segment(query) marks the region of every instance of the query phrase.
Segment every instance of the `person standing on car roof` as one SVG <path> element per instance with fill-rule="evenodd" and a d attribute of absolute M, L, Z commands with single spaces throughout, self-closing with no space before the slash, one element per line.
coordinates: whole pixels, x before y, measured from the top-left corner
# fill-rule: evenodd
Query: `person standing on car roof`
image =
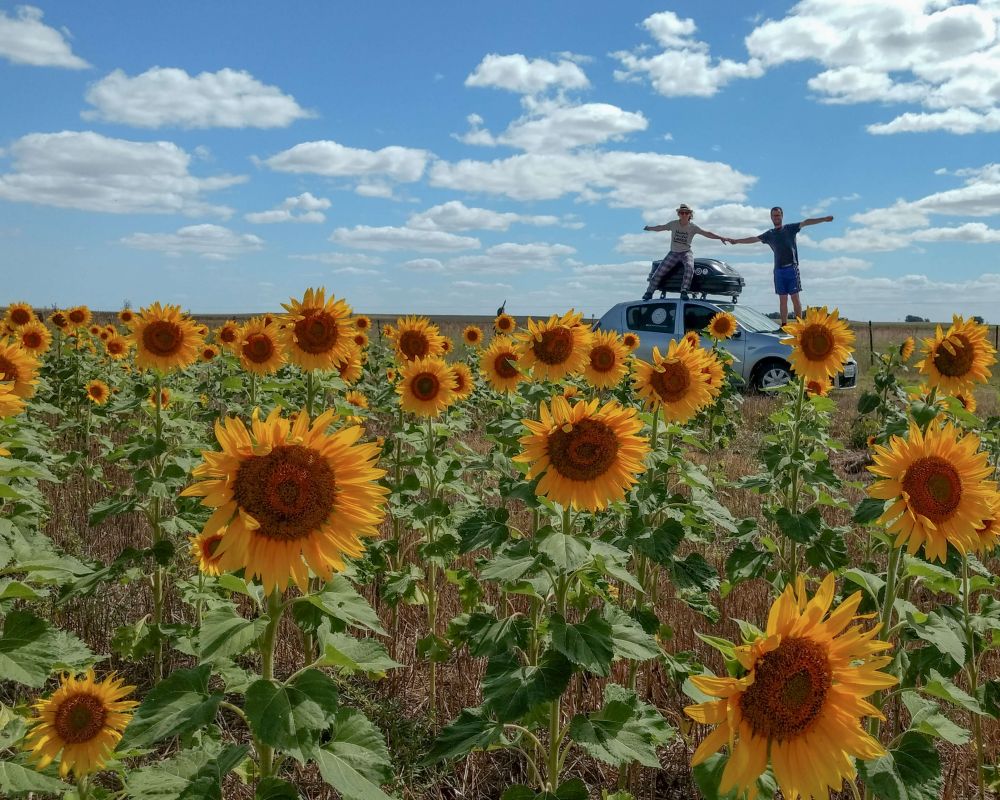
<path fill-rule="evenodd" d="M 693 212 L 686 204 L 681 204 L 676 210 L 679 219 L 660 225 L 643 227 L 645 231 L 671 231 L 671 250 L 649 274 L 647 290 L 641 299 L 649 301 L 661 282 L 676 266 L 683 266 L 681 294 L 685 300 L 691 284 L 694 272 L 694 260 L 690 242 L 697 233 L 709 238 L 719 240 L 725 243 L 728 239 L 692 224 Z"/>
<path fill-rule="evenodd" d="M 797 234 L 802 227 L 833 221 L 833 216 L 813 218 L 790 224 L 783 224 L 783 209 L 775 205 L 770 212 L 773 228 L 757 236 L 727 240 L 731 244 L 746 244 L 760 242 L 766 243 L 772 249 L 774 256 L 774 284 L 775 292 L 779 297 L 780 322 L 783 327 L 787 322 L 788 314 L 788 298 L 791 296 L 795 317 L 802 317 L 802 309 L 799 296 L 801 288 L 796 239 Z"/>

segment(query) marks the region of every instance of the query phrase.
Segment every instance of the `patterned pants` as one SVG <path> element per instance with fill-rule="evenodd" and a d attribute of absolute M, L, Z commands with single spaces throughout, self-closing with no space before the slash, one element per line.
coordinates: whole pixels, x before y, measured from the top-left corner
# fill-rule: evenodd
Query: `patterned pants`
<path fill-rule="evenodd" d="M 679 265 L 683 265 L 683 272 L 681 284 L 681 291 L 685 292 L 689 291 L 694 272 L 694 262 L 692 250 L 682 252 L 670 251 L 663 259 L 656 270 L 651 273 L 648 280 L 647 293 L 651 293 L 657 290 L 661 281 Z"/>

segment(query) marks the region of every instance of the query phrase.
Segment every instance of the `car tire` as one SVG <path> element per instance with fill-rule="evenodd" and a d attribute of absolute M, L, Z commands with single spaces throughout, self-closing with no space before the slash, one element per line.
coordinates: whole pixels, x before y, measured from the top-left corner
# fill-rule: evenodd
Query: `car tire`
<path fill-rule="evenodd" d="M 790 382 L 793 377 L 790 365 L 785 362 L 776 360 L 771 360 L 758 365 L 754 370 L 751 382 L 751 389 L 756 392 L 762 392 Z"/>

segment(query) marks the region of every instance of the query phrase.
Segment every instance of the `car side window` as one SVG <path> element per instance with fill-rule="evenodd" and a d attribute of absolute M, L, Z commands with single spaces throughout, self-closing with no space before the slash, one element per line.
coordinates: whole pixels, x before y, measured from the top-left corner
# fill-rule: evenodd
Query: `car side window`
<path fill-rule="evenodd" d="M 628 308 L 626 315 L 627 324 L 629 329 L 636 331 L 658 332 L 671 334 L 675 333 L 676 311 L 676 302 L 660 302 L 634 306 Z"/>
<path fill-rule="evenodd" d="M 685 333 L 693 330 L 700 332 L 704 330 L 708 325 L 710 320 L 715 316 L 717 310 L 702 305 L 689 303 L 685 305 L 684 314 L 684 329 Z"/>

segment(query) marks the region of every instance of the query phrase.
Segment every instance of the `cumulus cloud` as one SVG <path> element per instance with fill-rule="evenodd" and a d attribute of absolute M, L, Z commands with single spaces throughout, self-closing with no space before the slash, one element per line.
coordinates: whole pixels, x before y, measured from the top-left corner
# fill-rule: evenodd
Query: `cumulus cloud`
<path fill-rule="evenodd" d="M 439 273 L 444 271 L 444 266 L 440 260 L 431 258 L 423 258 L 419 259 L 414 259 L 404 262 L 402 266 L 406 269 L 418 272 L 426 272 Z"/>
<path fill-rule="evenodd" d="M 286 198 L 278 207 L 267 211 L 246 213 L 244 218 L 251 223 L 262 224 L 292 222 L 315 223 L 324 222 L 326 218 L 323 212 L 331 206 L 330 199 L 314 197 L 309 191 L 295 197 Z"/>
<path fill-rule="evenodd" d="M 483 208 L 467 207 L 460 201 L 449 201 L 413 215 L 407 220 L 407 227 L 424 230 L 439 230 L 452 232 L 470 230 L 483 230 L 506 231 L 513 224 L 517 223 L 538 226 L 557 225 L 560 218 L 550 215 L 527 215 L 510 212 L 499 212 Z"/>
<path fill-rule="evenodd" d="M 421 178 L 431 154 L 424 150 L 390 145 L 377 151 L 348 147 L 333 141 L 324 140 L 301 143 L 266 159 L 261 163 L 278 172 L 317 174 L 330 177 L 353 177 L 382 176 L 400 182 L 414 182 Z"/>
<path fill-rule="evenodd" d="M 465 237 L 441 231 L 415 229 L 403 227 L 375 227 L 359 225 L 352 228 L 337 228 L 331 236 L 330 240 L 346 246 L 361 249 L 381 251 L 412 250 L 422 252 L 440 252 L 476 249 L 480 247 L 480 240 L 470 237 Z"/>
<path fill-rule="evenodd" d="M 465 81 L 467 87 L 493 87 L 524 94 L 534 94 L 554 88 L 561 89 L 586 89 L 590 84 L 583 70 L 575 62 L 565 59 L 555 63 L 542 59 L 529 59 L 521 54 L 501 55 L 492 53 L 485 56 Z"/>
<path fill-rule="evenodd" d="M 655 55 L 646 55 L 647 49 L 644 45 L 633 51 L 620 51 L 612 54 L 624 68 L 615 71 L 615 78 L 622 81 L 648 81 L 657 92 L 664 96 L 692 96 L 711 97 L 733 80 L 760 77 L 765 72 L 762 64 L 754 57 L 743 63 L 727 59 L 713 59 L 705 43 L 692 38 L 697 29 L 694 20 L 681 18 L 672 11 L 664 11 L 651 15 L 642 24 L 663 50 Z"/>
<path fill-rule="evenodd" d="M 135 249 L 157 251 L 173 256 L 179 256 L 185 254 L 195 254 L 215 260 L 225 260 L 262 249 L 264 241 L 253 234 L 240 234 L 222 226 L 210 224 L 201 224 L 181 228 L 174 233 L 136 233 L 119 240 L 125 245 Z"/>
<path fill-rule="evenodd" d="M 350 266 L 365 265 L 378 265 L 384 263 L 381 257 L 364 254 L 352 253 L 319 253 L 317 254 L 293 254 L 288 257 L 292 259 L 299 260 L 314 261 L 330 265 L 346 265 Z"/>
<path fill-rule="evenodd" d="M 246 72 L 226 68 L 214 73 L 204 72 L 192 77 L 182 69 L 154 67 L 135 77 L 130 77 L 121 70 L 116 70 L 90 87 L 85 98 L 96 109 L 83 112 L 83 117 L 147 128 L 174 126 L 185 128 L 265 128 L 286 127 L 297 120 L 315 115 L 300 107 L 293 97 L 272 86 L 265 85 Z"/>
<path fill-rule="evenodd" d="M 460 271 L 465 274 L 512 274 L 531 270 L 548 271 L 556 269 L 562 260 L 576 252 L 575 248 L 567 245 L 555 243 L 502 243 L 488 248 L 483 254 L 469 255 L 453 258 L 445 265 L 448 270 Z"/>
<path fill-rule="evenodd" d="M 0 9 L 0 56 L 15 64 L 34 66 L 47 66 L 74 69 L 84 69 L 90 66 L 85 60 L 75 55 L 63 32 L 57 30 L 43 23 L 43 10 L 33 6 L 23 5 L 16 7 L 14 16 L 10 16 L 4 11 Z"/>
<path fill-rule="evenodd" d="M 110 138 L 94 132 L 63 131 L 59 133 L 33 133 L 16 140 L 9 150 L 14 171 L 0 175 L 0 199 L 107 213 L 179 213 L 187 215 L 211 214 L 224 217 L 231 215 L 231 208 L 207 204 L 201 197 L 206 193 L 245 182 L 247 177 L 226 175 L 199 179 L 188 172 L 191 156 L 176 145 L 167 141 L 139 142 Z"/>

